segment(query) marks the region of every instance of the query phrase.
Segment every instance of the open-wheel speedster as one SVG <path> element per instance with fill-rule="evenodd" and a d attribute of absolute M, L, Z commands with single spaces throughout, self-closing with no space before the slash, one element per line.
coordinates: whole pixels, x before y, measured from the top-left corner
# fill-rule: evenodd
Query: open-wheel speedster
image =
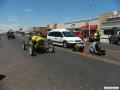
<path fill-rule="evenodd" d="M 31 37 L 30 37 L 28 41 L 23 41 L 22 44 L 23 50 L 27 50 L 28 49 L 29 50 L 29 54 L 32 56 L 36 54 L 37 53 L 47 52 L 52 53 L 54 52 L 54 46 L 52 42 L 50 41 L 44 40 L 46 39 L 40 36 L 33 36 Z"/>

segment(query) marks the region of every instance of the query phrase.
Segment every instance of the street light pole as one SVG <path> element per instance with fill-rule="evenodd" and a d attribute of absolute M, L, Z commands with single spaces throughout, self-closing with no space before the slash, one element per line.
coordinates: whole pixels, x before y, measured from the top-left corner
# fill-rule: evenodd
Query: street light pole
<path fill-rule="evenodd" d="M 90 26 L 91 14 L 91 9 L 92 5 L 91 4 L 92 0 L 90 0 L 89 3 L 89 36 L 90 34 Z"/>

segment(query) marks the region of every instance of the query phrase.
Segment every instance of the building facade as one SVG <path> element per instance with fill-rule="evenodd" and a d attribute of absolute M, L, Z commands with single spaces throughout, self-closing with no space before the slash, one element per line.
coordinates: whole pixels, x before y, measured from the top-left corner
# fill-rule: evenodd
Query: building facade
<path fill-rule="evenodd" d="M 84 33 L 87 38 L 89 35 L 89 31 L 90 33 L 90 34 L 94 34 L 95 32 L 99 30 L 99 18 L 94 18 L 96 19 L 85 20 L 73 22 L 65 23 L 65 28 L 70 30 L 74 32 L 75 31 L 79 31 Z"/>
<path fill-rule="evenodd" d="M 55 24 L 51 24 L 47 25 L 47 28 L 50 29 L 59 29 L 57 28 L 61 29 L 66 27 L 65 26 L 64 24 L 60 24 L 54 23 Z"/>
<path fill-rule="evenodd" d="M 88 38 L 89 34 L 93 34 L 97 31 L 99 31 L 101 35 L 101 41 L 109 42 L 108 41 L 108 39 L 110 35 L 118 31 L 119 29 L 120 31 L 120 11 L 113 11 L 113 12 L 105 14 L 100 15 L 100 17 L 98 18 L 91 19 L 72 22 L 65 23 L 61 24 L 57 24 L 57 23 L 47 25 L 47 27 L 35 27 L 29 28 L 29 31 L 39 31 L 45 34 L 49 33 L 48 32 L 48 30 L 54 29 L 58 29 L 59 27 L 59 29 L 64 28 L 69 30 L 73 32 L 84 32 L 84 33 Z"/>
<path fill-rule="evenodd" d="M 29 32 L 40 32 L 44 34 L 47 34 L 47 27 L 36 27 L 34 26 L 30 28 L 26 31 Z"/>
<path fill-rule="evenodd" d="M 113 34 L 115 34 L 119 29 L 120 31 L 120 11 L 113 11 L 113 12 L 105 14 L 100 15 L 99 23 L 99 27 L 101 31 L 101 41 L 108 42 L 109 42 L 109 37 Z"/>
<path fill-rule="evenodd" d="M 114 30 L 120 30 L 120 12 L 118 11 L 113 11 L 112 13 L 102 14 L 100 17 L 100 22 L 99 26 L 100 24 L 100 29 L 103 30 L 111 30 L 109 29 Z"/>

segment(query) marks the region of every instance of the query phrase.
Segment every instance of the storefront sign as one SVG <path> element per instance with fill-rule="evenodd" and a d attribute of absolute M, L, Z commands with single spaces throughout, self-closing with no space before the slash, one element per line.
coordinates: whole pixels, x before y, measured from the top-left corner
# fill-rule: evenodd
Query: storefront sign
<path fill-rule="evenodd" d="M 120 14 L 116 15 L 112 15 L 107 17 L 107 20 L 120 20 Z"/>
<path fill-rule="evenodd" d="M 76 28 L 76 25 L 75 24 L 71 24 L 70 27 L 72 28 Z"/>

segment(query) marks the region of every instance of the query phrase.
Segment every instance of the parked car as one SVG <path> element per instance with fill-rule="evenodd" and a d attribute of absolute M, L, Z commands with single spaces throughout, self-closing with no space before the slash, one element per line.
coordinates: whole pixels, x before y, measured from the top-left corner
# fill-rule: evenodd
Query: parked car
<path fill-rule="evenodd" d="M 83 33 L 77 32 L 73 32 L 75 36 L 81 38 L 83 40 L 85 37 Z"/>
<path fill-rule="evenodd" d="M 119 31 L 113 35 L 112 34 L 109 38 L 109 43 L 118 43 L 116 44 L 120 45 L 120 31 Z"/>
<path fill-rule="evenodd" d="M 7 38 L 10 39 L 10 38 L 15 39 L 15 37 L 14 32 L 10 31 L 8 31 L 7 34 Z"/>
<path fill-rule="evenodd" d="M 67 47 L 76 45 L 78 43 L 83 43 L 82 39 L 80 39 L 80 38 L 75 36 L 73 33 L 68 30 L 64 29 L 54 29 L 50 31 L 47 36 L 47 40 L 49 40 L 53 42 L 53 44 L 60 45 L 64 47 Z"/>

